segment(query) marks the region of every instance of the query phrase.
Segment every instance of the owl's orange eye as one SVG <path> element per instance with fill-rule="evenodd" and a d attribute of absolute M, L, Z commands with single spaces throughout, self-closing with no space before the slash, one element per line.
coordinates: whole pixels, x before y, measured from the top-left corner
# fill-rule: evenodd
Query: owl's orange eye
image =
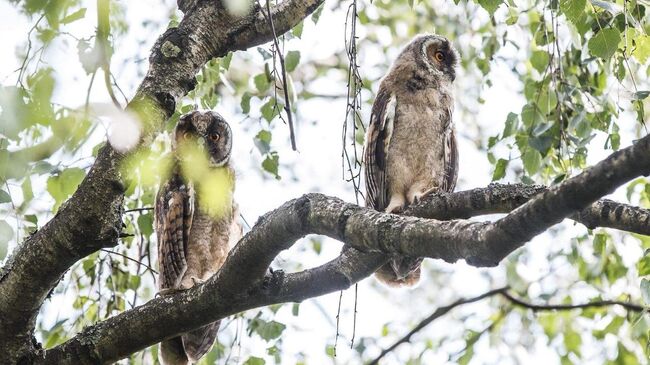
<path fill-rule="evenodd" d="M 214 133 L 216 134 L 210 134 L 209 136 L 210 140 L 214 141 L 215 142 L 219 140 L 220 136 L 221 135 Z"/>
<path fill-rule="evenodd" d="M 444 56 L 442 52 L 439 51 L 435 53 L 435 58 L 438 62 L 442 62 L 444 60 Z"/>
<path fill-rule="evenodd" d="M 186 140 L 191 138 L 192 136 L 193 135 L 189 132 L 185 132 L 183 135 L 183 138 L 186 139 Z"/>

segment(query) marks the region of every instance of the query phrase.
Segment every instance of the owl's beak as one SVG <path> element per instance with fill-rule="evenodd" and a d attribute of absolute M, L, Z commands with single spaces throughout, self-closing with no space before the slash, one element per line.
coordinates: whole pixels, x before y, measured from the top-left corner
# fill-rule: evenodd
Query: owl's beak
<path fill-rule="evenodd" d="M 455 69 L 451 68 L 449 73 L 450 75 L 450 77 L 452 82 L 455 81 L 456 75 Z"/>

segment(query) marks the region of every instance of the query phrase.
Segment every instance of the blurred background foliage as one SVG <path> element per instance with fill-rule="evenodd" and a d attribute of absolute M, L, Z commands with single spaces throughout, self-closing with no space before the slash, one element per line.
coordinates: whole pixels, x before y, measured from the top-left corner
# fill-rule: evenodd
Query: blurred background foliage
<path fill-rule="evenodd" d="M 563 0 L 541 1 L 489 0 L 421 1 L 415 0 L 329 1 L 280 39 L 280 50 L 269 44 L 209 61 L 197 76 L 198 86 L 180 102 L 164 130 L 170 132 L 181 114 L 197 108 L 224 111 L 250 140 L 244 178 L 256 178 L 257 184 L 301 184 L 309 190 L 326 191 L 329 183 L 348 187 L 346 199 L 353 200 L 358 187 L 363 130 L 380 79 L 405 43 L 420 32 L 437 32 L 450 38 L 462 56 L 457 78 L 455 119 L 463 151 L 474 151 L 460 165 L 480 166 L 492 176 L 476 177 L 461 169 L 461 188 L 479 187 L 490 181 L 556 184 L 647 133 L 650 46 L 648 0 Z M 12 34 L 19 40 L 13 57 L 18 69 L 4 70 L 0 98 L 0 260 L 26 237 L 50 219 L 87 174 L 98 148 L 105 142 L 111 120 L 123 118 L 119 107 L 124 107 L 146 71 L 149 48 L 166 27 L 175 27 L 182 17 L 172 1 L 159 2 L 153 16 L 135 16 L 134 3 L 108 0 L 13 0 L 3 5 L 28 25 L 26 34 Z M 650 305 L 649 237 L 563 224 L 506 260 L 499 269 L 475 270 L 466 266 L 427 262 L 428 275 L 416 290 L 394 292 L 366 279 L 359 302 L 389 302 L 395 315 L 371 319 L 376 324 L 358 333 L 339 330 L 339 310 L 315 301 L 317 315 L 325 318 L 319 328 L 306 324 L 317 319 L 301 313 L 302 304 L 278 305 L 241 314 L 223 321 L 218 343 L 201 364 L 224 363 L 262 364 L 355 363 L 370 360 L 438 306 L 448 304 L 452 299 L 507 284 L 518 296 L 537 303 L 581 303 L 606 298 Z M 648 364 L 650 338 L 648 316 L 610 308 L 534 313 L 496 297 L 448 316 L 440 326 L 423 332 L 383 360 L 393 364 L 456 363 Z M 149 300 L 155 295 L 155 236 L 152 225 L 155 190 L 168 165 L 169 136 L 162 134 L 151 146 L 132 155 L 122 166 L 128 186 L 125 202 L 124 237 L 116 248 L 99 251 L 77 263 L 53 292 L 38 321 L 38 338 L 46 348 L 62 343 L 84 327 Z M 325 161 L 342 168 L 317 182 L 305 180 L 299 165 L 309 163 L 290 150 L 284 106 L 288 101 L 297 124 L 299 149 L 319 141 L 306 138 L 308 129 L 335 128 L 342 134 L 340 143 L 326 147 L 340 152 L 342 161 Z M 303 269 L 311 259 L 324 255 L 326 239 L 310 237 L 277 264 L 288 270 Z M 650 209 L 650 183 L 640 178 L 617 193 L 618 199 Z M 156 362 L 158 348 L 152 347 L 124 361 L 135 364 Z M 278 59 L 285 58 L 289 100 L 285 99 Z M 347 301 L 342 314 L 346 328 L 357 316 Z M 81 70 L 75 77 L 62 77 L 61 58 L 70 69 Z M 74 103 L 57 101 L 74 89 L 79 96 Z M 291 342 L 292 337 L 313 343 L 304 348 Z M 469 289 L 463 275 L 477 279 Z M 298 195 L 287 190 L 281 201 Z M 325 341 L 312 336 L 319 330 Z"/>

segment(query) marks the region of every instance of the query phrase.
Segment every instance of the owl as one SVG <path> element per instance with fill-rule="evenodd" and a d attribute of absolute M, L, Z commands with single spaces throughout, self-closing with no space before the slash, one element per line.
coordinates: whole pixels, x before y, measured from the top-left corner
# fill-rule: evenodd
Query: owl
<path fill-rule="evenodd" d="M 370 121 L 366 136 L 363 155 L 366 192 L 366 206 L 376 210 L 399 214 L 407 205 L 416 203 L 427 194 L 439 191 L 452 192 L 457 182 L 458 156 L 452 120 L 453 103 L 452 84 L 455 78 L 455 68 L 457 61 L 457 53 L 449 41 L 443 36 L 427 34 L 417 36 L 403 49 L 382 81 L 372 108 Z M 396 256 L 376 272 L 376 277 L 390 286 L 413 285 L 419 281 L 421 258 Z"/>
<path fill-rule="evenodd" d="M 172 135 L 172 165 L 170 177 L 162 183 L 156 198 L 155 215 L 155 225 L 158 241 L 159 276 L 158 281 L 159 293 L 163 295 L 176 291 L 188 289 L 206 280 L 218 271 L 224 262 L 231 247 L 241 236 L 241 227 L 237 220 L 238 208 L 233 196 L 235 175 L 231 163 L 232 132 L 225 120 L 218 113 L 194 111 L 181 117 Z M 220 322 L 217 321 L 161 343 L 160 353 L 163 364 L 185 364 L 196 361 L 209 351 L 215 341 Z M 181 153 L 191 147 L 203 155 L 203 174 L 187 173 L 186 169 L 199 168 L 197 161 L 188 161 L 190 155 Z M 217 191 L 226 195 L 217 208 L 205 203 L 209 191 Z M 212 174 L 224 177 L 216 180 L 223 186 L 203 186 L 215 180 L 206 178 Z"/>

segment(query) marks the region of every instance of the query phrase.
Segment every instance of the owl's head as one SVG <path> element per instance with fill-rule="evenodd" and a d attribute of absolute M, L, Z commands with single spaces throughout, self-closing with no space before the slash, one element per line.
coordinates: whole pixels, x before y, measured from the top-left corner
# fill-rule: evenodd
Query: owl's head
<path fill-rule="evenodd" d="M 232 144 L 232 131 L 228 124 L 222 116 L 215 112 L 211 111 L 204 112 L 195 111 L 182 115 L 174 131 L 173 146 L 174 149 L 184 143 L 195 143 L 207 151 L 212 168 L 222 166 L 228 163 L 231 154 Z"/>
<path fill-rule="evenodd" d="M 451 82 L 455 80 L 455 68 L 457 64 L 458 56 L 456 50 L 448 39 L 442 36 L 433 34 L 424 34 L 416 37 L 412 40 L 407 49 L 414 53 L 415 60 L 418 64 L 427 68 L 432 72 L 439 75 L 445 75 L 449 77 Z"/>

